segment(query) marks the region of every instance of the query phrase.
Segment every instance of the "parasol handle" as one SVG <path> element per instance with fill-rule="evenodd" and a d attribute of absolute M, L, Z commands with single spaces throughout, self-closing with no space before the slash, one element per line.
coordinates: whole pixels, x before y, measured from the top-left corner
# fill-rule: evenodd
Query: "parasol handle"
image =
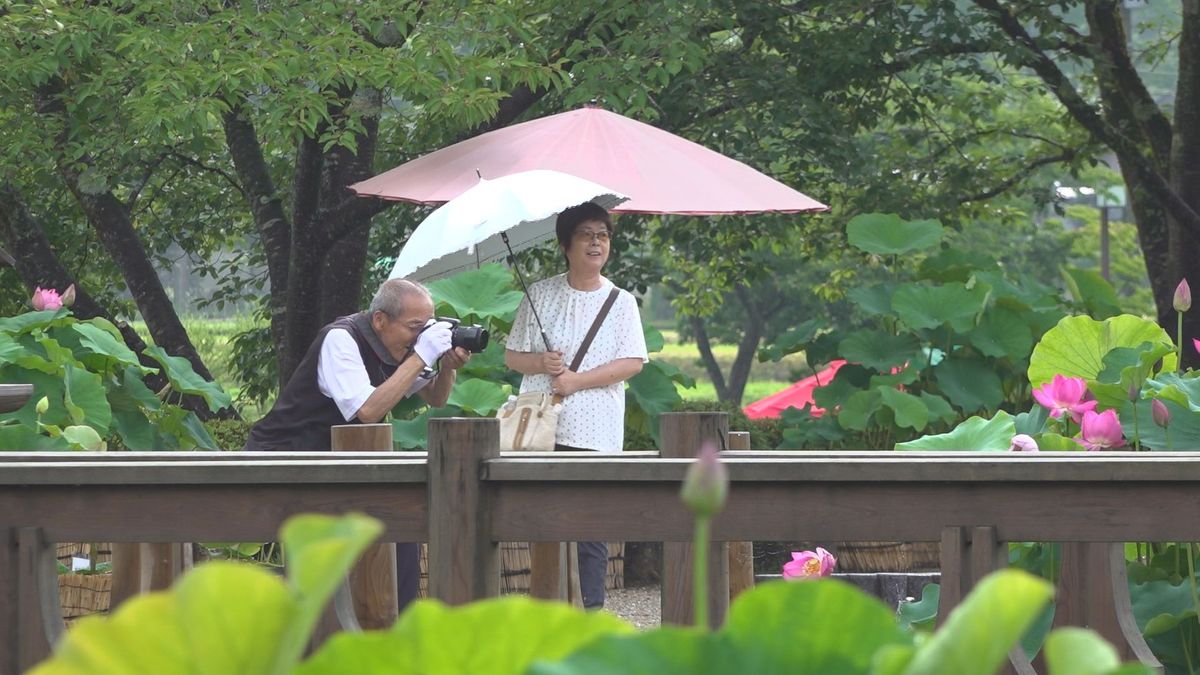
<path fill-rule="evenodd" d="M 512 249 L 506 232 L 500 232 L 501 238 L 509 252 L 509 256 L 513 261 L 512 265 L 517 274 L 520 283 L 527 298 L 547 351 L 553 351 L 546 332 L 541 322 L 531 295 L 518 265 L 515 254 Z"/>

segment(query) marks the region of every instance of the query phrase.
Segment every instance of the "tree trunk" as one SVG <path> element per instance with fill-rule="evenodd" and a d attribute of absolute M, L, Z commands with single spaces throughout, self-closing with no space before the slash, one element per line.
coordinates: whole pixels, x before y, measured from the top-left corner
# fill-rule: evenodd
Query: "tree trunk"
<path fill-rule="evenodd" d="M 0 184 L 0 237 L 14 255 L 14 267 L 27 287 L 55 288 L 61 291 L 74 284 L 76 288 L 76 300 L 71 312 L 80 319 L 103 318 L 117 326 L 126 345 L 137 354 L 142 364 L 157 371 L 143 378 L 148 387 L 155 391 L 161 390 L 169 382 L 161 373 L 161 365 L 143 354 L 147 345 L 132 327 L 125 322 L 116 320 L 82 287 L 62 264 L 53 250 L 41 224 L 30 214 L 19 192 L 11 184 Z M 184 408 L 193 412 L 202 419 L 210 419 L 214 417 L 203 398 L 194 396 L 185 396 L 182 402 Z M 236 410 L 228 407 L 217 416 L 228 418 L 238 417 Z"/>

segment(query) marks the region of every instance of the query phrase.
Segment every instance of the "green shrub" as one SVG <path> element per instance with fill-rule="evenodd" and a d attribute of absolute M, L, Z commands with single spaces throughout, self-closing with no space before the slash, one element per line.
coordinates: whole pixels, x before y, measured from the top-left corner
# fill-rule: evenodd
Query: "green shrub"
<path fill-rule="evenodd" d="M 204 424 L 215 441 L 216 448 L 221 450 L 236 451 L 241 450 L 244 446 L 254 423 L 242 420 L 210 420 Z"/>

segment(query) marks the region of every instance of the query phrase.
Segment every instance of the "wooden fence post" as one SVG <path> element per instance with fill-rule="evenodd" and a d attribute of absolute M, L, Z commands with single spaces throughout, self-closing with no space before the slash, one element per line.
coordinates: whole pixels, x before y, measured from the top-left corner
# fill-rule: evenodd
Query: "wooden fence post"
<path fill-rule="evenodd" d="M 22 618 L 19 613 L 18 552 L 16 529 L 6 526 L 0 526 L 0 673 L 17 673 L 22 670 L 18 664 L 17 646 L 19 642 L 19 628 Z"/>
<path fill-rule="evenodd" d="M 355 613 L 363 629 L 381 629 L 390 627 L 398 617 L 397 552 L 396 544 L 391 542 L 370 545 L 348 575 Z M 331 427 L 331 447 L 334 452 L 390 452 L 394 450 L 391 424 L 368 424 L 339 425 Z"/>
<path fill-rule="evenodd" d="M 500 561 L 498 542 L 492 539 L 488 519 L 489 501 L 480 479 L 484 460 L 499 457 L 499 425 L 495 418 L 432 418 L 428 424 L 428 463 L 429 535 L 428 556 L 430 596 L 454 606 L 483 598 L 498 596 L 499 591 Z"/>
<path fill-rule="evenodd" d="M 741 593 L 754 587 L 755 582 L 754 571 L 754 565 L 753 542 L 728 542 L 729 588 L 730 603 Z M 728 450 L 747 451 L 751 449 L 750 433 L 742 431 L 730 431 L 728 435 Z"/>
<path fill-rule="evenodd" d="M 692 412 L 688 413 L 664 413 L 660 419 L 660 431 L 662 442 L 661 456 L 665 458 L 680 458 L 695 457 L 704 441 L 712 441 L 720 451 L 726 449 L 728 434 L 728 414 L 721 412 Z M 662 623 L 686 625 L 693 623 L 692 578 L 692 544 L 677 542 L 663 542 L 662 598 Z M 710 544 L 709 561 L 709 613 L 711 627 L 719 627 L 725 618 L 729 603 L 729 573 L 727 545 L 722 542 Z"/>

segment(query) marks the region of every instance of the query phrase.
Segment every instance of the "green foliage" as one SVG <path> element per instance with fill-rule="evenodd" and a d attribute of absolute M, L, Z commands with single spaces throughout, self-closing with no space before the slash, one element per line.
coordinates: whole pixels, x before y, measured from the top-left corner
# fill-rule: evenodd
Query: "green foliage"
<path fill-rule="evenodd" d="M 998 411 L 993 418 L 989 419 L 974 416 L 957 425 L 952 431 L 943 434 L 929 435 L 910 441 L 896 444 L 895 449 L 900 450 L 1006 451 L 1010 449 L 1012 437 L 1016 434 L 1013 416 L 1004 411 Z"/>
<path fill-rule="evenodd" d="M 383 531 L 382 523 L 361 515 L 342 516 L 305 515 L 288 519 L 281 531 L 281 539 L 288 551 L 289 569 L 286 581 L 264 570 L 236 563 L 210 562 L 185 575 L 171 590 L 139 596 L 123 604 L 112 616 L 92 615 L 81 620 L 71 629 L 50 659 L 30 671 L 39 675 L 106 672 L 115 675 L 139 673 L 198 672 L 286 674 L 299 662 L 312 630 L 337 585 L 367 545 Z"/>
<path fill-rule="evenodd" d="M 223 562 L 209 563 L 187 574 L 172 590 L 133 598 L 109 617 L 88 616 L 71 629 L 53 656 L 30 671 L 35 675 L 89 673 L 192 672 L 199 664 L 204 672 L 306 673 L 530 673 L 552 675 L 613 673 L 665 675 L 700 672 L 870 673 L 904 675 L 995 671 L 1024 630 L 1039 616 L 1053 592 L 1049 583 L 1012 569 L 985 577 L 933 636 L 921 641 L 898 625 L 890 609 L 848 584 L 831 580 L 766 583 L 738 597 L 723 627 L 716 632 L 668 627 L 637 633 L 617 617 L 514 596 L 450 609 L 433 600 L 414 603 L 391 629 L 335 636 L 304 664 L 299 660 L 319 614 L 357 556 L 383 529 L 380 522 L 358 515 L 335 517 L 306 515 L 288 520 L 280 534 L 290 560 L 287 580 L 257 568 Z M 1051 634 L 1051 673 L 1105 672 L 1066 664 L 1110 664 L 1111 646 L 1073 630 Z"/>
<path fill-rule="evenodd" d="M 244 420 L 211 420 L 204 423 L 213 440 L 217 449 L 226 450 L 240 450 L 245 444 L 253 424 Z"/>
<path fill-rule="evenodd" d="M 420 675 L 426 673 L 486 673 L 498 675 L 522 675 L 534 661 L 560 660 L 601 636 L 633 633 L 633 628 L 615 616 L 602 612 L 580 612 L 562 603 L 551 603 L 514 596 L 453 608 L 433 600 L 416 602 L 389 630 L 336 635 L 308 661 L 295 671 L 297 675 L 319 675 L 345 673 L 360 675 Z"/>
<path fill-rule="evenodd" d="M 157 347 L 147 347 L 146 356 L 157 361 L 171 388 L 157 394 L 149 390 L 140 377 L 157 369 L 141 365 L 136 354 L 127 348 L 115 326 L 103 319 L 78 320 L 67 310 L 31 312 L 0 320 L 0 382 L 34 384 L 34 395 L 26 405 L 0 420 L 0 448 L 12 450 L 51 449 L 103 449 L 110 438 L 115 446 L 138 450 L 217 449 L 214 441 L 194 413 L 184 410 L 176 403 L 183 394 L 200 395 L 214 411 L 229 405 L 231 400 L 219 387 L 198 377 L 186 360 L 167 355 Z M 44 411 L 37 407 L 44 400 Z"/>
<path fill-rule="evenodd" d="M 824 332 L 807 325 L 798 328 L 796 339 L 787 339 L 787 349 L 772 351 L 772 356 L 804 349 L 810 359 L 838 357 L 851 363 L 840 369 L 832 382 L 814 391 L 814 403 L 829 412 L 819 421 L 797 413 L 786 416 L 785 444 L 806 447 L 844 447 L 829 417 L 844 431 L 860 434 L 866 448 L 890 447 L 925 432 L 947 429 L 956 421 L 976 413 L 1018 408 L 1027 404 L 1029 391 L 1025 373 L 1034 339 L 1063 314 L 1053 289 L 1007 275 L 991 256 L 948 249 L 927 250 L 941 239 L 944 230 L 937 221 L 907 222 L 894 215 L 870 214 L 856 217 L 848 228 L 848 242 L 865 252 L 890 257 L 892 281 L 859 286 L 846 294 L 860 312 L 874 320 L 875 328 L 843 334 L 836 330 Z M 969 439 L 952 438 L 945 443 L 963 443 Z M 1007 449 L 1011 434 L 998 449 Z"/>

